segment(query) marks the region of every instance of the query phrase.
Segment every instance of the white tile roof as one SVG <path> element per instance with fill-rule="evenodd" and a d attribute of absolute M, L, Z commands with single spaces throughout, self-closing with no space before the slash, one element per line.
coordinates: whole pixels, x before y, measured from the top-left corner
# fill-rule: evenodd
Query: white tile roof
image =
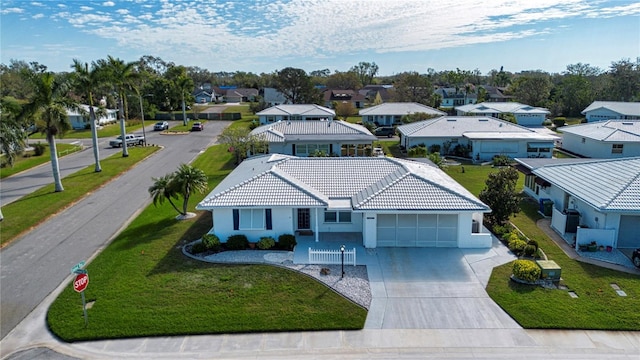
<path fill-rule="evenodd" d="M 269 207 L 285 206 L 289 207 L 330 207 L 339 203 L 341 207 L 348 203 L 353 210 L 432 211 L 474 211 L 489 212 L 489 208 L 463 187 L 435 166 L 399 159 L 374 157 L 366 158 L 303 158 L 281 155 L 255 157 L 245 160 L 206 197 L 196 208 L 203 210 L 244 206 Z"/>
<path fill-rule="evenodd" d="M 549 110 L 544 108 L 536 107 L 515 102 L 483 102 L 481 103 L 464 105 L 455 107 L 456 110 L 471 114 L 498 114 L 502 113 L 523 114 L 550 114 Z"/>
<path fill-rule="evenodd" d="M 602 212 L 640 213 L 640 157 L 599 160 L 587 160 L 577 163 L 567 163 L 554 165 L 550 164 L 533 169 L 533 173 L 570 194 L 582 200 Z"/>
<path fill-rule="evenodd" d="M 604 101 L 595 101 L 591 104 L 580 113 L 585 114 L 588 112 L 602 108 L 608 109 L 621 115 L 630 116 L 640 116 L 640 102 L 626 102 Z"/>
<path fill-rule="evenodd" d="M 335 112 L 331 109 L 319 105 L 313 104 L 283 104 L 279 105 L 273 106 L 255 114 L 259 116 L 268 115 L 276 115 L 289 116 L 293 115 L 316 116 L 327 116 L 335 117 Z"/>
<path fill-rule="evenodd" d="M 373 141 L 377 139 L 368 129 L 363 126 L 342 121 L 335 120 L 333 121 L 282 121 L 258 127 L 251 132 L 252 136 L 262 134 L 268 142 L 283 142 L 295 140 L 336 140 L 340 139 L 347 140 L 368 140 Z"/>
<path fill-rule="evenodd" d="M 573 134 L 579 136 L 605 142 L 640 142 L 640 120 L 608 120 L 604 121 L 568 126 L 560 129 L 563 133 Z"/>
<path fill-rule="evenodd" d="M 541 141 L 552 141 L 559 138 L 555 136 L 539 133 L 529 128 L 491 117 L 483 116 L 444 116 L 439 118 L 422 121 L 399 126 L 397 129 L 402 135 L 413 138 L 432 137 L 467 137 L 473 139 L 523 139 Z"/>
<path fill-rule="evenodd" d="M 422 104 L 412 102 L 398 103 L 389 102 L 360 110 L 358 115 L 399 115 L 399 116 L 416 113 L 425 113 L 433 115 L 447 115 L 444 112 Z"/>

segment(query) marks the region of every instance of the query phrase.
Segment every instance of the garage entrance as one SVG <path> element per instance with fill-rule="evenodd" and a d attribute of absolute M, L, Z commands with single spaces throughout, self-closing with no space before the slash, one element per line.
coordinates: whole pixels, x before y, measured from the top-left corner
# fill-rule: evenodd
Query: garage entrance
<path fill-rule="evenodd" d="M 378 214 L 377 219 L 377 247 L 457 247 L 457 234 L 458 214 Z"/>
<path fill-rule="evenodd" d="M 637 248 L 640 244 L 640 236 L 637 229 L 640 229 L 640 216 L 623 215 L 620 217 L 620 221 L 617 248 Z"/>

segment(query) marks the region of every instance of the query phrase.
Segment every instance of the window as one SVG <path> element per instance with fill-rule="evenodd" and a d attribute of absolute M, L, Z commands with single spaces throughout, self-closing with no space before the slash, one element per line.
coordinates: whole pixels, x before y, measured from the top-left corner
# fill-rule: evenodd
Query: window
<path fill-rule="evenodd" d="M 233 230 L 272 230 L 272 222 L 271 209 L 233 209 Z"/>
<path fill-rule="evenodd" d="M 611 153 L 614 154 L 622 154 L 623 152 L 623 144 L 613 144 Z"/>
<path fill-rule="evenodd" d="M 585 141 L 586 141 L 584 137 L 582 138 L 581 139 L 581 143 L 585 143 Z"/>
<path fill-rule="evenodd" d="M 324 214 L 324 222 L 327 223 L 351 223 L 351 212 L 349 211 L 325 211 Z"/>
<path fill-rule="evenodd" d="M 314 155 L 317 151 L 325 155 L 330 155 L 330 144 L 295 144 L 295 154 L 301 156 L 310 155 Z"/>

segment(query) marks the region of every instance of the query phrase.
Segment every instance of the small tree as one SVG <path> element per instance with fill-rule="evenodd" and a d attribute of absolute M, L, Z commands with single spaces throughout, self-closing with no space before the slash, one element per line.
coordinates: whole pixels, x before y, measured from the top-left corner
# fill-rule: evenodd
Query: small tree
<path fill-rule="evenodd" d="M 235 163 L 238 164 L 248 156 L 248 154 L 265 153 L 268 149 L 268 144 L 264 137 L 262 136 L 251 135 L 249 130 L 245 128 L 240 128 L 226 127 L 218 138 L 219 142 L 228 146 L 229 152 L 233 152 L 236 159 Z"/>
<path fill-rule="evenodd" d="M 181 164 L 177 171 L 159 178 L 153 178 L 154 184 L 148 190 L 153 198 L 153 203 L 156 207 L 158 204 L 162 204 L 166 199 L 180 215 L 182 217 L 188 217 L 187 207 L 190 196 L 193 192 L 203 193 L 208 187 L 208 179 L 205 173 L 201 170 L 186 164 Z M 172 199 L 179 199 L 180 195 L 183 200 L 182 209 L 178 208 Z"/>
<path fill-rule="evenodd" d="M 479 193 L 479 199 L 488 205 L 492 211 L 487 217 L 488 221 L 494 225 L 501 225 L 507 221 L 511 215 L 520 211 L 518 195 L 516 191 L 516 185 L 518 178 L 518 171 L 510 167 L 501 169 L 497 172 L 490 173 L 485 183 L 486 187 Z"/>

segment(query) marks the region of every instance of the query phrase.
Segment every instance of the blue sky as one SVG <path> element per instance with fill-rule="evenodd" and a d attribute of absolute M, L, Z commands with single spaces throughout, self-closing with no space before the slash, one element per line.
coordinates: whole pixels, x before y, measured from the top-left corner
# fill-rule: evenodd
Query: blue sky
<path fill-rule="evenodd" d="M 144 55 L 152 55 L 181 65 L 196 66 L 214 71 L 241 71 L 267 73 L 290 66 L 310 71 L 324 69 L 343 71 L 362 61 L 379 64 L 379 75 L 390 75 L 405 71 L 450 70 L 479 70 L 483 75 L 502 66 L 509 72 L 540 69 L 550 72 L 563 72 L 568 64 L 585 63 L 607 70 L 613 61 L 640 57 L 640 2 L 623 0 L 436 0 L 283 0 L 223 1 L 219 0 L 163 1 L 156 0 L 62 1 L 0 0 L 0 61 L 7 65 L 11 59 L 40 62 L 54 71 L 69 71 L 73 58 L 88 62 L 111 55 L 127 61 L 137 60 Z"/>

